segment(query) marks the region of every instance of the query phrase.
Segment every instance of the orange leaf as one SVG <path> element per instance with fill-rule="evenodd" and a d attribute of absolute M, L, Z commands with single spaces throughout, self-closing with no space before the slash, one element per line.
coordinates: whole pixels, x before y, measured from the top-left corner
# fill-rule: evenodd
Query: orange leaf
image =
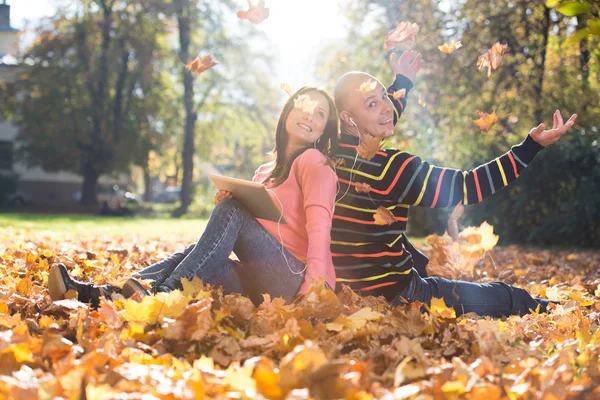
<path fill-rule="evenodd" d="M 294 107 L 299 109 L 303 111 L 305 113 L 312 114 L 318 104 L 318 100 L 312 100 L 310 96 L 307 94 L 302 94 L 297 97 L 294 101 Z"/>
<path fill-rule="evenodd" d="M 406 93 L 406 89 L 404 88 L 405 89 L 401 89 L 392 93 L 392 98 L 393 96 L 394 100 L 400 100 L 405 97 Z"/>
<path fill-rule="evenodd" d="M 359 91 L 367 93 L 373 91 L 377 88 L 377 81 L 370 79 L 368 79 L 368 80 L 362 83 L 359 88 Z"/>
<path fill-rule="evenodd" d="M 259 0 L 255 6 L 250 0 L 248 0 L 248 11 L 238 11 L 237 14 L 238 18 L 242 19 L 246 19 L 255 24 L 259 24 L 268 18 L 269 14 L 269 8 L 265 8 L 265 0 Z"/>
<path fill-rule="evenodd" d="M 401 22 L 392 30 L 386 35 L 384 46 L 386 50 L 390 50 L 397 47 L 402 43 L 406 43 L 408 47 L 412 46 L 416 40 L 416 36 L 419 31 L 419 24 L 404 21 Z"/>
<path fill-rule="evenodd" d="M 476 120 L 473 120 L 473 124 L 481 131 L 485 133 L 499 120 L 494 110 L 491 114 L 484 113 L 486 112 L 477 111 L 480 118 Z"/>
<path fill-rule="evenodd" d="M 492 47 L 486 54 L 482 55 L 478 58 L 477 66 L 479 70 L 486 67 L 488 68 L 488 78 L 491 74 L 491 71 L 497 69 L 500 65 L 502 61 L 503 56 L 508 48 L 507 44 L 503 45 L 497 42 Z"/>
<path fill-rule="evenodd" d="M 386 208 L 382 206 L 379 206 L 373 216 L 376 225 L 390 225 L 397 221 L 396 220 L 393 214 Z"/>
<path fill-rule="evenodd" d="M 455 50 L 461 47 L 462 47 L 462 43 L 460 41 L 456 42 L 452 41 L 450 44 L 446 43 L 440 46 L 438 46 L 438 49 L 442 52 L 446 54 L 450 54 Z"/>
<path fill-rule="evenodd" d="M 464 207 L 461 202 L 457 205 L 449 218 L 448 225 L 448 233 L 454 242 L 457 242 L 459 233 L 458 226 L 458 220 L 464 213 Z"/>
<path fill-rule="evenodd" d="M 186 68 L 191 72 L 196 72 L 200 74 L 213 67 L 219 63 L 210 55 L 204 56 L 201 60 L 199 56 L 186 64 Z"/>

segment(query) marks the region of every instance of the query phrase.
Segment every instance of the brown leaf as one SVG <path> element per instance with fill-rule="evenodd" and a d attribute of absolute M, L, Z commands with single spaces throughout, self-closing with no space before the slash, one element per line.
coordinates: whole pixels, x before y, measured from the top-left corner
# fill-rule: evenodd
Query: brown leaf
<path fill-rule="evenodd" d="M 391 50 L 398 47 L 400 44 L 404 44 L 408 47 L 411 47 L 414 43 L 416 39 L 416 36 L 419 31 L 419 24 L 404 21 L 401 22 L 392 30 L 386 35 L 384 46 L 386 50 Z"/>
<path fill-rule="evenodd" d="M 166 323 L 164 327 L 165 329 L 165 338 L 173 340 L 183 340 L 200 341 L 208 332 L 212 323 L 211 307 L 212 303 L 212 298 L 208 298 L 188 305 L 183 312 L 174 323 Z"/>
<path fill-rule="evenodd" d="M 482 55 L 478 58 L 477 66 L 479 70 L 480 70 L 486 67 L 488 68 L 488 78 L 491 74 L 491 71 L 497 69 L 501 64 L 503 56 L 508 49 L 508 45 L 506 44 L 503 45 L 497 42 L 492 47 L 486 54 Z"/>
<path fill-rule="evenodd" d="M 356 150 L 361 158 L 365 160 L 371 160 L 382 147 L 382 143 L 383 135 L 373 136 L 368 134 L 360 135 L 360 142 Z"/>
<path fill-rule="evenodd" d="M 361 92 L 368 93 L 374 91 L 377 87 L 378 84 L 376 80 L 369 79 L 368 80 L 362 83 L 359 87 L 359 91 Z"/>
<path fill-rule="evenodd" d="M 390 225 L 396 222 L 396 220 L 394 216 L 391 211 L 386 208 L 382 206 L 379 206 L 373 216 L 376 225 Z"/>
<path fill-rule="evenodd" d="M 186 68 L 191 72 L 196 72 L 200 74 L 213 67 L 219 63 L 210 55 L 204 56 L 201 60 L 199 56 L 186 64 Z"/>
<path fill-rule="evenodd" d="M 362 182 L 364 183 L 359 183 L 357 182 L 355 186 L 355 188 L 356 192 L 361 193 L 369 193 L 371 189 L 371 187 L 369 184 Z"/>
<path fill-rule="evenodd" d="M 242 19 L 246 19 L 255 24 L 259 24 L 268 18 L 269 14 L 269 8 L 265 8 L 265 0 L 259 0 L 255 6 L 250 0 L 248 0 L 248 11 L 238 11 L 237 14 L 238 18 Z"/>
<path fill-rule="evenodd" d="M 449 218 L 448 223 L 448 233 L 454 242 L 458 241 L 459 230 L 458 225 L 458 220 L 464 213 L 464 206 L 460 202 L 455 208 Z"/>
<path fill-rule="evenodd" d="M 400 100 L 406 96 L 406 89 L 402 88 L 404 89 L 401 89 L 392 93 L 392 97 L 396 100 Z"/>

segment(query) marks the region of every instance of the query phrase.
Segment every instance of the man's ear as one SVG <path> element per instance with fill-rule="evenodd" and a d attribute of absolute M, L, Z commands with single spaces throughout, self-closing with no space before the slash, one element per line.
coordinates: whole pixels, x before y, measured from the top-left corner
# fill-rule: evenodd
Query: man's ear
<path fill-rule="evenodd" d="M 354 124 L 353 121 L 351 114 L 347 111 L 344 110 L 339 113 L 340 120 L 345 124 L 351 127 L 353 127 L 355 126 L 355 122 Z"/>

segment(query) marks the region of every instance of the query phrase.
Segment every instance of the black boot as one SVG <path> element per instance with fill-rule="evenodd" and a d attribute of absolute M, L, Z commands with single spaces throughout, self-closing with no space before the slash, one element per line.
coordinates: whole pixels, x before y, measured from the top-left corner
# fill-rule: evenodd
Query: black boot
<path fill-rule="evenodd" d="M 82 302 L 91 304 L 93 308 L 97 308 L 99 304 L 101 296 L 108 297 L 113 293 L 120 293 L 120 289 L 109 284 L 101 286 L 97 286 L 91 283 L 80 282 L 72 278 L 69 274 L 64 264 L 60 263 L 53 266 L 49 271 L 48 288 L 50 296 L 53 301 L 62 300 L 66 292 L 71 289 L 78 293 L 78 300 Z"/>
<path fill-rule="evenodd" d="M 125 298 L 130 298 L 137 292 L 142 297 L 150 295 L 150 292 L 141 285 L 138 280 L 134 278 L 130 278 L 124 284 L 122 289 L 122 293 Z"/>

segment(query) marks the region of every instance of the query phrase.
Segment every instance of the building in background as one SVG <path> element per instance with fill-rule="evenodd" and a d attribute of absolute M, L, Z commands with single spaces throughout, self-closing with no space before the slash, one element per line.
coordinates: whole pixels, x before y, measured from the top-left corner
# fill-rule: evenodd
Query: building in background
<path fill-rule="evenodd" d="M 13 192 L 6 198 L 15 203 L 31 203 L 36 206 L 61 206 L 70 205 L 76 202 L 83 181 L 82 177 L 70 172 L 49 172 L 37 167 L 32 167 L 22 164 L 15 156 L 15 151 L 18 145 L 16 141 L 18 129 L 10 120 L 0 120 L 0 173 L 5 177 L 16 174 L 16 188 L 10 189 L 5 187 L 4 191 L 8 190 Z M 11 26 L 10 17 L 10 5 L 6 4 L 6 0 L 0 0 L 0 82 L 9 82 L 15 80 L 20 68 L 17 63 L 16 52 L 18 47 L 19 31 Z M 106 188 L 112 188 L 115 184 L 125 188 L 130 181 L 125 174 L 117 178 L 101 176 L 99 180 L 99 186 Z M 4 192 L 0 187 L 0 193 Z"/>

